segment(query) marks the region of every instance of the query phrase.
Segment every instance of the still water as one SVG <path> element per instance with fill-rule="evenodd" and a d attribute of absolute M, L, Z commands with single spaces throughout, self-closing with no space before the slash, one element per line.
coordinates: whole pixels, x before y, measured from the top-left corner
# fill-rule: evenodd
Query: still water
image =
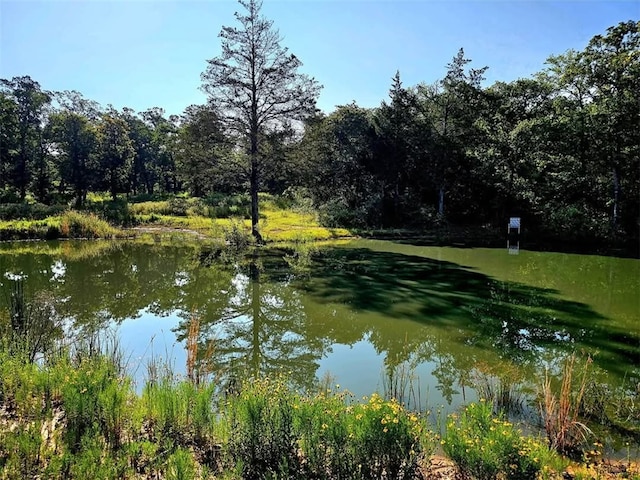
<path fill-rule="evenodd" d="M 521 251 L 511 256 L 506 249 L 428 247 L 384 241 L 357 240 L 314 247 L 300 254 L 286 249 L 266 249 L 240 262 L 221 262 L 211 247 L 195 244 L 174 245 L 102 242 L 48 242 L 0 244 L 0 309 L 5 309 L 12 279 L 22 275 L 27 293 L 50 292 L 58 310 L 75 328 L 115 328 L 127 355 L 129 368 L 139 382 L 144 378 L 148 359 L 162 357 L 180 371 L 185 365 L 184 341 L 190 318 L 200 319 L 199 352 L 209 352 L 211 367 L 218 372 L 249 372 L 262 375 L 285 370 L 300 387 L 309 387 L 326 376 L 358 397 L 404 384 L 403 391 L 428 407 L 450 411 L 478 396 L 473 387 L 479 376 L 486 378 L 506 376 L 534 390 L 546 370 L 557 373 L 563 359 L 575 351 L 592 355 L 599 380 L 612 385 L 636 385 L 640 380 L 640 260 L 583 255 Z"/>

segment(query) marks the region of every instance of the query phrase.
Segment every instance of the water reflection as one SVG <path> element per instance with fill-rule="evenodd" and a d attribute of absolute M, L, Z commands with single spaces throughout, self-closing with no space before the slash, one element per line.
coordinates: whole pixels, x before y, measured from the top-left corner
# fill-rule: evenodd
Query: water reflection
<path fill-rule="evenodd" d="M 556 368 L 560 360 L 576 349 L 593 353 L 607 383 L 637 377 L 640 366 L 640 333 L 637 327 L 636 286 L 623 282 L 625 269 L 638 268 L 636 263 L 608 264 L 605 277 L 600 274 L 599 258 L 532 257 L 525 251 L 515 258 L 504 254 L 504 250 L 421 249 L 382 242 L 355 242 L 351 245 L 322 247 L 312 255 L 306 272 L 293 271 L 283 257 L 291 258 L 291 251 L 264 249 L 236 262 L 221 262 L 206 246 L 85 242 L 65 242 L 0 248 L 0 271 L 5 272 L 0 289 L 8 290 L 11 275 L 24 274 L 28 292 L 50 291 L 58 301 L 56 308 L 79 328 L 99 329 L 114 323 L 161 325 L 165 332 L 174 331 L 176 341 L 184 341 L 191 317 L 200 318 L 199 352 L 211 354 L 210 362 L 218 372 L 263 375 L 285 370 L 299 387 L 309 387 L 328 369 L 350 389 L 369 394 L 383 385 L 385 375 L 404 365 L 413 365 L 426 389 L 446 403 L 454 403 L 472 381 L 479 365 L 488 365 L 495 370 L 515 368 L 519 381 L 532 381 L 548 367 Z M 604 292 L 618 309 L 605 312 L 575 298 L 600 298 Z M 124 332 L 135 331 L 136 338 L 124 339 L 147 346 L 150 340 L 139 330 L 123 328 Z M 6 295 L 0 295 L 0 309 L 4 308 Z M 615 299 L 626 298 L 626 310 Z M 576 260 L 582 268 L 562 263 Z"/>
<path fill-rule="evenodd" d="M 274 278 L 263 271 L 264 267 L 254 258 L 247 262 L 238 263 L 234 268 L 235 272 L 228 286 L 222 290 L 232 292 L 223 308 L 217 316 L 206 316 L 205 322 L 200 322 L 200 352 L 212 351 L 214 355 L 206 361 L 220 374 L 261 376 L 285 373 L 296 386 L 310 388 L 315 382 L 319 359 L 323 357 L 329 345 L 327 337 L 307 335 L 309 319 L 299 292 L 291 287 L 289 278 Z M 175 329 L 179 339 L 184 339 L 188 331 L 188 321 L 182 320 Z"/>

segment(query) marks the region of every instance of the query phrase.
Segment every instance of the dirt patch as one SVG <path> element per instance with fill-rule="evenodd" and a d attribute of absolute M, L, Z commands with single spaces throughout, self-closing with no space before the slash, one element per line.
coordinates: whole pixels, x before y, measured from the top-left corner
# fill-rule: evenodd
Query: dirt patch
<path fill-rule="evenodd" d="M 461 480 L 464 478 L 453 461 L 443 456 L 437 455 L 431 457 L 427 463 L 422 469 L 422 478 L 428 480 Z"/>

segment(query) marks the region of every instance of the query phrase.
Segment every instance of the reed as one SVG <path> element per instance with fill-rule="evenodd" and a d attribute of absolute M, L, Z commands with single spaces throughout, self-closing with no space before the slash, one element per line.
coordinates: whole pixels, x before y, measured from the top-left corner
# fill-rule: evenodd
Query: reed
<path fill-rule="evenodd" d="M 574 456 L 581 454 L 581 446 L 586 440 L 591 431 L 586 425 L 579 420 L 579 414 L 587 384 L 589 367 L 592 362 L 590 356 L 586 360 L 575 386 L 574 377 L 577 371 L 576 357 L 573 353 L 564 363 L 559 391 L 554 388 L 552 380 L 548 372 L 545 372 L 545 377 L 541 390 L 541 398 L 540 407 L 545 430 L 550 447 L 565 455 Z"/>
<path fill-rule="evenodd" d="M 196 367 L 198 352 L 198 339 L 200 327 L 200 319 L 194 314 L 192 314 L 189 324 L 187 335 L 186 343 L 187 357 L 186 362 L 187 378 L 192 382 L 198 384 L 201 378 L 197 374 Z"/>

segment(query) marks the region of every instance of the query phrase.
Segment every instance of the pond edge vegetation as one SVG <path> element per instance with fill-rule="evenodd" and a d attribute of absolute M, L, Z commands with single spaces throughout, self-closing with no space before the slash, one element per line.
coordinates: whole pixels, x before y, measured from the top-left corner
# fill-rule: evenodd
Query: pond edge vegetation
<path fill-rule="evenodd" d="M 17 281 L 8 317 L 0 318 L 0 468 L 2 478 L 237 478 L 250 479 L 301 478 L 324 479 L 400 479 L 429 478 L 429 459 L 440 450 L 455 463 L 462 478 L 501 479 L 612 478 L 600 470 L 601 446 L 590 435 L 576 435 L 577 411 L 584 412 L 589 359 L 583 365 L 573 357 L 565 364 L 560 387 L 546 380 L 540 398 L 547 438 L 526 434 L 509 420 L 497 397 L 482 399 L 445 419 L 446 428 L 430 423 L 430 413 L 411 410 L 403 400 L 403 388 L 358 399 L 327 379 L 311 391 L 298 391 L 287 382 L 287 371 L 273 378 L 248 378 L 211 371 L 205 359 L 215 354 L 215 345 L 202 357 L 198 351 L 199 320 L 192 317 L 187 340 L 187 372 L 181 377 L 169 365 L 153 359 L 147 366 L 146 382 L 137 390 L 128 372 L 127 358 L 114 338 L 78 331 L 72 340 L 62 341 L 62 324 L 49 307 L 47 298 L 27 299 Z M 630 460 L 616 464 L 622 478 L 640 479 L 638 465 Z M 568 414 L 557 414 L 558 394 L 560 408 Z M 570 377 L 580 377 L 577 387 Z"/>

